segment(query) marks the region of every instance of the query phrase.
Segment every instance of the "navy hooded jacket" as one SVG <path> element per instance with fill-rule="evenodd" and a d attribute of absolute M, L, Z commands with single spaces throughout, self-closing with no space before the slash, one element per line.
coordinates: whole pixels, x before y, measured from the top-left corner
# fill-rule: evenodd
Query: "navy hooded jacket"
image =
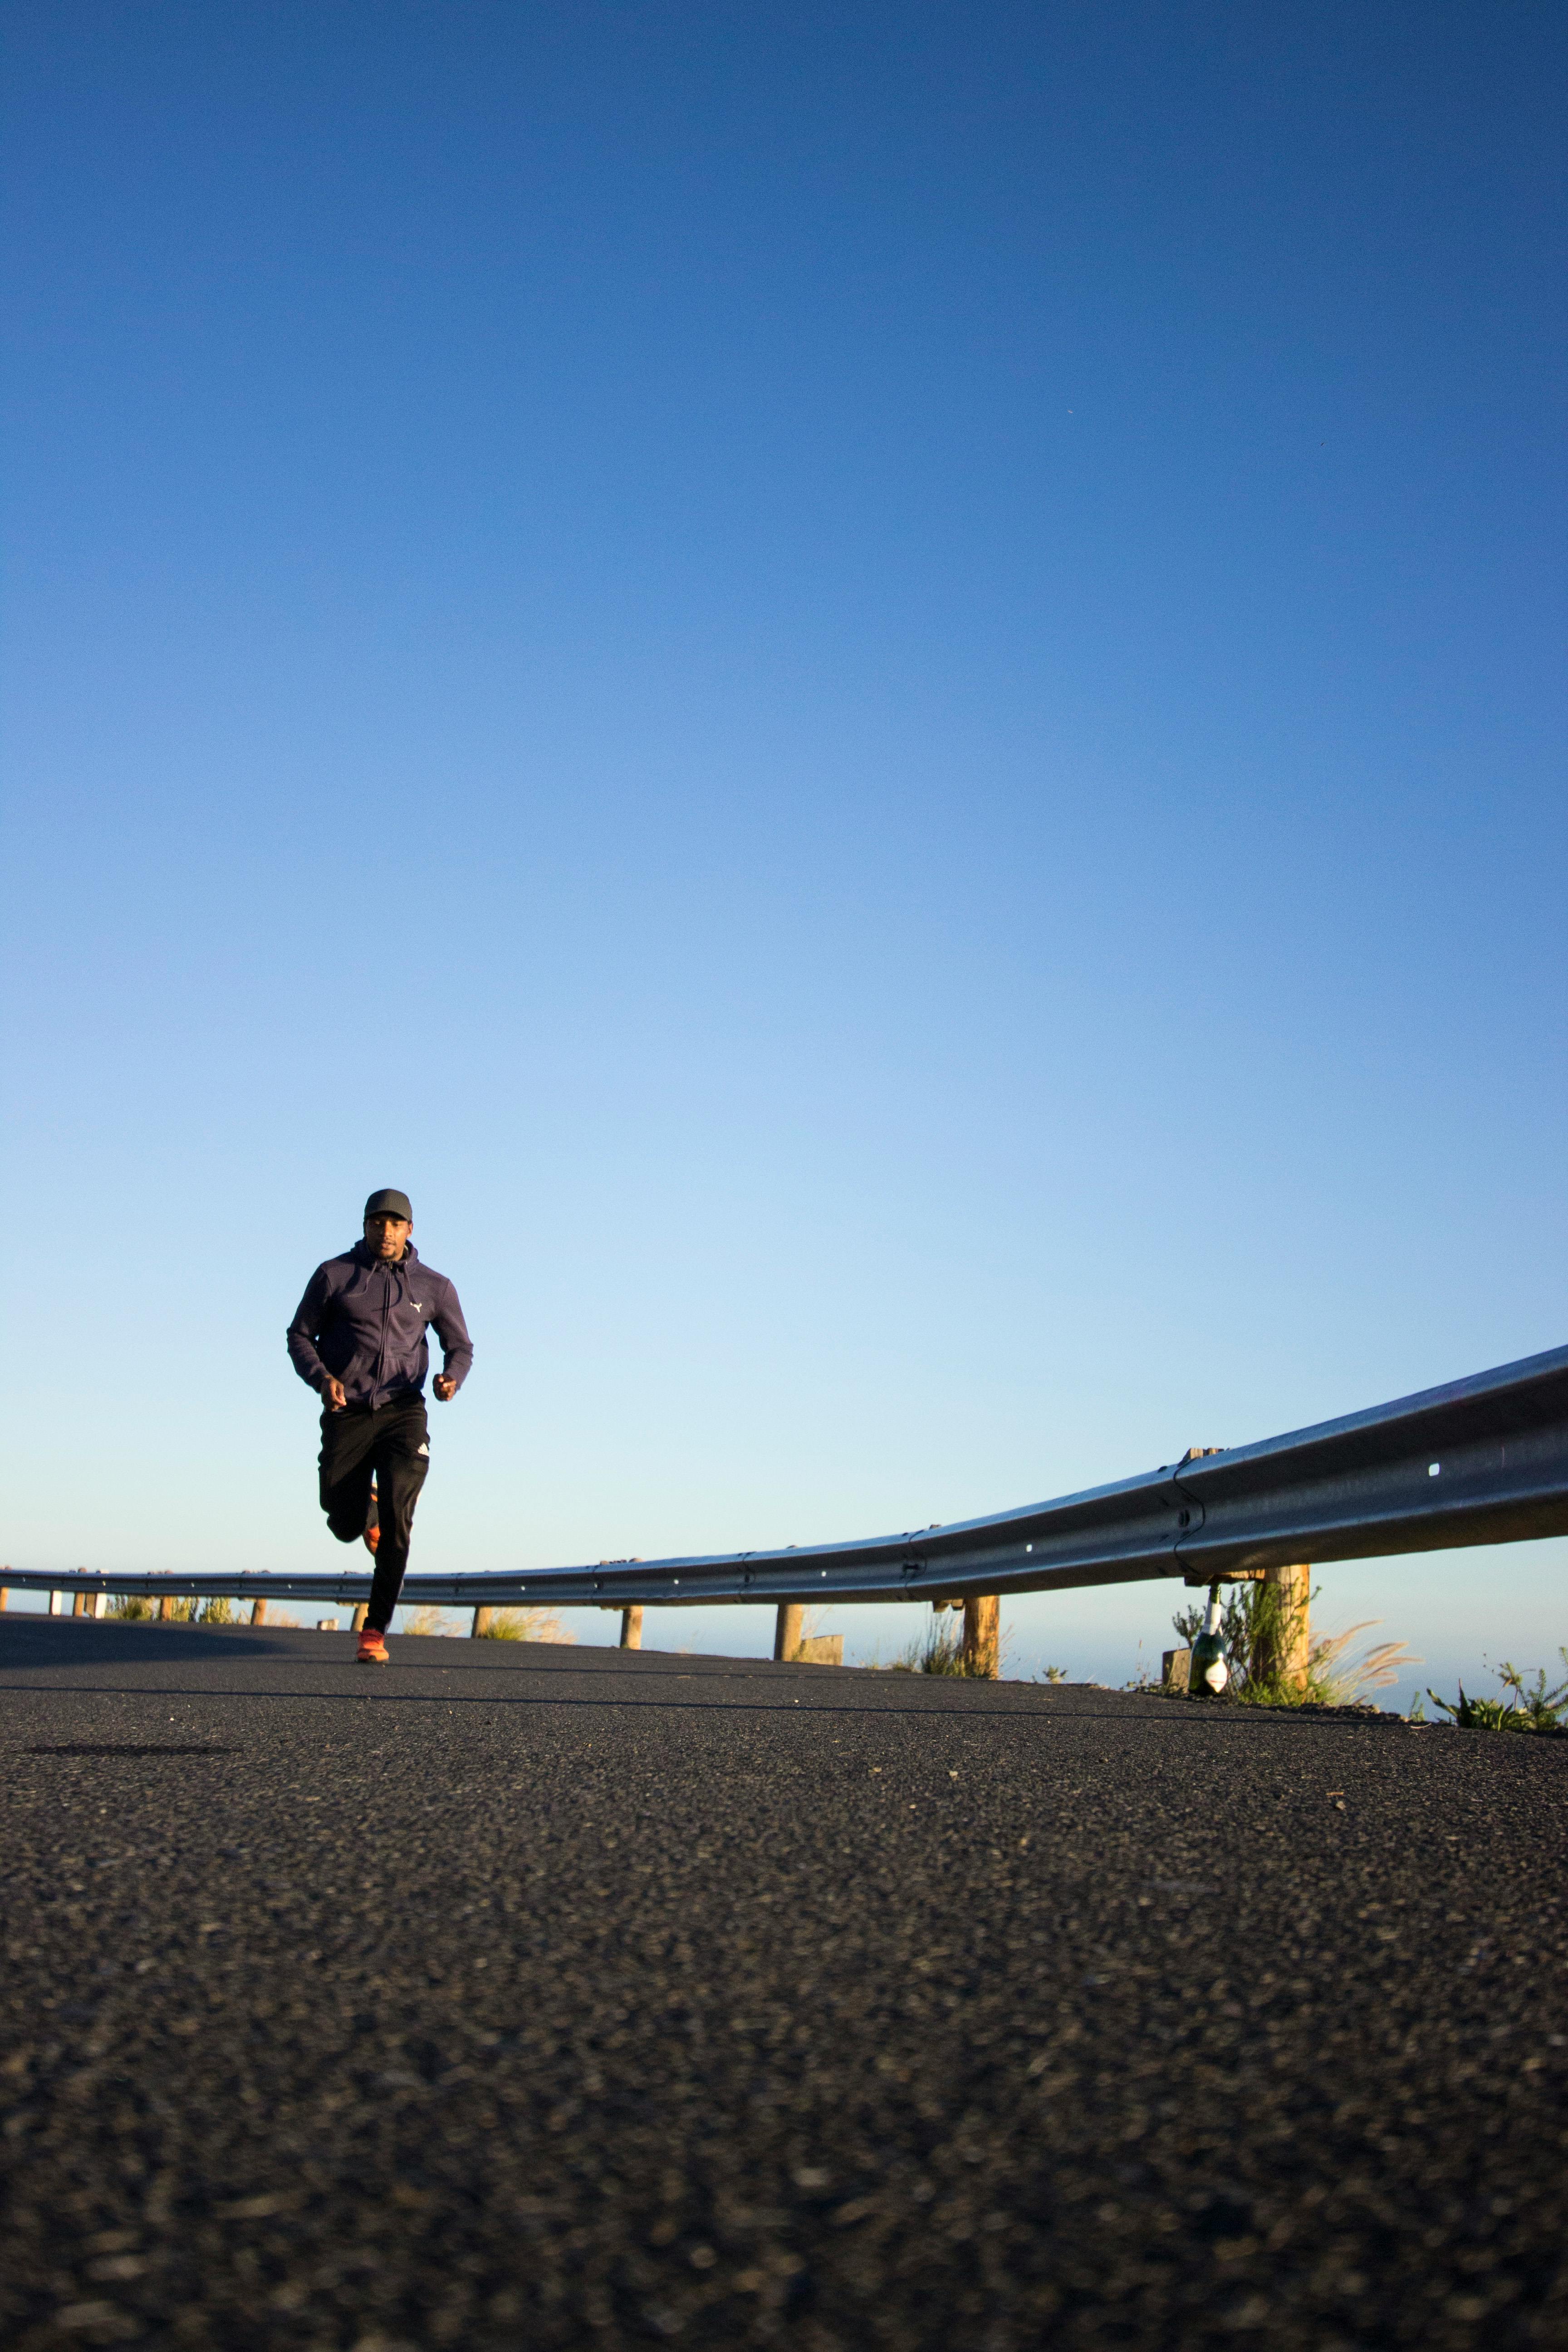
<path fill-rule="evenodd" d="M 321 1392 L 332 1376 L 342 1382 L 350 1406 L 374 1407 L 422 1390 L 428 1368 L 427 1327 L 433 1325 L 444 1350 L 443 1370 L 460 1385 L 471 1365 L 473 1349 L 455 1288 L 447 1278 L 422 1265 L 411 1244 L 399 1262 L 385 1264 L 362 1242 L 316 1269 L 287 1331 L 288 1350 L 300 1377 Z"/>

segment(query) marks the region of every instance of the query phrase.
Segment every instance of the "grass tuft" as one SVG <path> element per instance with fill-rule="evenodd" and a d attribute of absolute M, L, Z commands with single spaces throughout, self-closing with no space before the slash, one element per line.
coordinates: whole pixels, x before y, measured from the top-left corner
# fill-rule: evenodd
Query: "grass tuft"
<path fill-rule="evenodd" d="M 934 1616 L 922 1635 L 917 1635 L 895 1661 L 894 1671 L 964 1677 L 961 1615 L 945 1613 Z"/>
<path fill-rule="evenodd" d="M 434 1604 L 421 1604 L 400 1612 L 400 1631 L 405 1634 L 419 1636 L 445 1636 L 454 1634 L 454 1622 L 447 1612 Z"/>
<path fill-rule="evenodd" d="M 576 1639 L 554 1613 L 542 1608 L 495 1609 L 489 1623 L 479 1635 L 479 1639 L 560 1643 L 571 1643 Z"/>
<path fill-rule="evenodd" d="M 971 1675 L 963 1658 L 963 1611 L 934 1612 L 930 1626 L 896 1657 L 889 1670 L 892 1672 L 983 1679 L 990 1677 Z M 1011 1629 L 1003 1625 L 999 1645 L 998 1677 L 1011 1645 Z M 1045 1679 L 1066 1679 L 1061 1670 L 1047 1669 Z"/>

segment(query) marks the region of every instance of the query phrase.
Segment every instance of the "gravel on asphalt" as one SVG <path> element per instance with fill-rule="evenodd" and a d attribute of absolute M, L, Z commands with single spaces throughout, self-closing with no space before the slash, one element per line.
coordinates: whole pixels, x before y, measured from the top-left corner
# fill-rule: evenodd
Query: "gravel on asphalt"
<path fill-rule="evenodd" d="M 347 1634 L 47 1620 L 0 1616 L 5 1725 L 0 2337 L 16 2352 L 102 2345 L 375 2352 L 627 2345 L 1019 2352 L 1036 2347 L 1561 2347 L 1568 2344 L 1568 1741 L 1410 1727 L 1391 1717 L 1262 1712 L 1073 1685 L 997 1685 L 648 1653 L 403 1638 L 389 1670 L 356 1668 Z"/>

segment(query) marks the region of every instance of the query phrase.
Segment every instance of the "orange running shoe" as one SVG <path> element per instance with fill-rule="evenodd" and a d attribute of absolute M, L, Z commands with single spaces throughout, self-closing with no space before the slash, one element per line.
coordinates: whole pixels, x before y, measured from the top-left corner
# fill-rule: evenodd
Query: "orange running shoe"
<path fill-rule="evenodd" d="M 360 1633 L 355 1662 L 383 1664 L 391 1663 L 383 1633 L 366 1626 Z"/>

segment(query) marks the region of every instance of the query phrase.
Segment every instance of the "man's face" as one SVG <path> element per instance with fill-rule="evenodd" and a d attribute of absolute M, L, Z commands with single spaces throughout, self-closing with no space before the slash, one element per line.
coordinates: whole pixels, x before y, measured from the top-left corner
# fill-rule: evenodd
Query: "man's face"
<path fill-rule="evenodd" d="M 366 1243 L 373 1253 L 385 1262 L 395 1262 L 401 1258 L 412 1230 L 411 1221 L 383 1213 L 365 1217 L 363 1230 Z"/>

